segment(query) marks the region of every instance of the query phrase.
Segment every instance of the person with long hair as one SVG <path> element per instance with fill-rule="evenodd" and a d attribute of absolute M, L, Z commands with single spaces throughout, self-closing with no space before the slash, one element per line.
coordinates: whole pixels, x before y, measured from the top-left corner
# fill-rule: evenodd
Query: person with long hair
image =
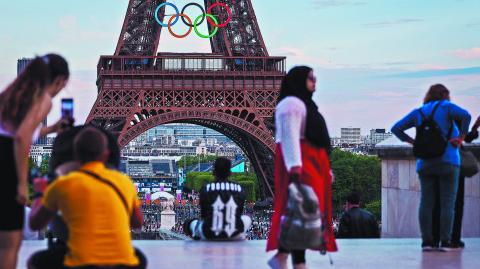
<path fill-rule="evenodd" d="M 443 84 L 436 84 L 431 86 L 426 95 L 422 107 L 415 109 L 392 127 L 392 132 L 402 141 L 415 145 L 415 140 L 404 131 L 414 127 L 419 127 L 424 121 L 433 115 L 433 119 L 440 130 L 441 134 L 448 142 L 443 153 L 437 157 L 417 159 L 417 171 L 420 181 L 421 192 L 419 212 L 419 220 L 422 239 L 422 251 L 429 251 L 439 248 L 445 252 L 455 248 L 451 241 L 454 218 L 455 199 L 457 195 L 460 166 L 460 157 L 459 148 L 467 135 L 471 117 L 467 111 L 451 102 L 449 90 Z M 440 247 L 434 241 L 432 230 L 432 220 L 435 200 L 438 195 L 441 209 L 440 216 Z"/>
<path fill-rule="evenodd" d="M 286 269 L 289 252 L 291 251 L 294 269 L 306 269 L 305 250 L 288 250 L 282 247 L 279 240 L 281 216 L 286 212 L 288 196 L 288 187 L 290 182 L 297 182 L 306 184 L 312 187 L 319 200 L 320 211 L 323 215 L 322 222 L 325 226 L 324 245 L 319 250 L 332 252 L 337 250 L 333 231 L 331 195 L 332 179 L 329 157 L 331 150 L 330 139 L 325 121 L 312 98 L 316 85 L 316 78 L 311 67 L 299 66 L 291 69 L 283 79 L 279 98 L 275 114 L 275 137 L 276 141 L 275 162 L 275 186 L 274 209 L 271 228 L 267 243 L 267 251 L 278 250 L 277 254 L 270 259 L 268 263 L 271 268 L 278 269 Z"/>
<path fill-rule="evenodd" d="M 28 156 L 32 141 L 53 132 L 57 132 L 65 121 L 61 120 L 51 127 L 41 126 L 42 121 L 46 118 L 52 106 L 52 98 L 58 94 L 65 86 L 69 77 L 68 64 L 64 58 L 55 54 L 49 54 L 42 57 L 36 57 L 25 69 L 0 95 L 0 165 L 1 169 L 0 210 L 3 215 L 0 219 L 0 269 L 16 269 L 17 254 L 21 243 L 24 220 L 24 206 L 27 200 L 28 193 L 27 189 L 28 165 Z"/>

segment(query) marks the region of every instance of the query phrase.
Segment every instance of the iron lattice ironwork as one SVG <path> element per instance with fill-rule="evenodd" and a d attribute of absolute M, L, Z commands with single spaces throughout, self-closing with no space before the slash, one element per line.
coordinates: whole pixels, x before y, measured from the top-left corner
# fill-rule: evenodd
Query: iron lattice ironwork
<path fill-rule="evenodd" d="M 250 160 L 261 183 L 260 193 L 263 198 L 273 196 L 273 157 L 275 144 L 273 134 L 273 115 L 282 78 L 285 74 L 285 57 L 270 57 L 263 41 L 250 0 L 224 0 L 232 12 L 232 19 L 226 27 L 219 29 L 217 35 L 210 39 L 212 53 L 157 53 L 160 35 L 162 28 L 155 20 L 153 14 L 156 8 L 164 0 L 130 0 L 125 19 L 114 56 L 101 56 L 97 67 L 98 79 L 98 97 L 87 119 L 87 123 L 95 124 L 113 132 L 118 138 L 119 145 L 123 147 L 140 134 L 158 125 L 169 123 L 190 123 L 204 126 L 221 132 L 240 146 Z M 221 21 L 225 21 L 227 14 L 221 7 L 216 7 L 211 11 Z M 205 0 L 206 7 L 218 1 L 212 0 Z M 164 18 L 164 8 L 159 11 L 159 18 Z"/>

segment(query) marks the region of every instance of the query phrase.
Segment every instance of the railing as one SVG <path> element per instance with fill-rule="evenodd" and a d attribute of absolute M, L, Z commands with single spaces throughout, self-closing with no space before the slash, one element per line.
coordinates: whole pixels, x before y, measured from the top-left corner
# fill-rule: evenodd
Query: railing
<path fill-rule="evenodd" d="M 97 68 L 98 75 L 102 75 L 122 73 L 131 74 L 160 73 L 200 73 L 223 72 L 227 73 L 231 72 L 240 73 L 244 72 L 247 73 L 284 74 L 286 69 L 286 57 L 234 57 L 212 54 L 164 54 L 166 55 L 152 56 L 148 57 L 144 56 L 101 56 Z"/>

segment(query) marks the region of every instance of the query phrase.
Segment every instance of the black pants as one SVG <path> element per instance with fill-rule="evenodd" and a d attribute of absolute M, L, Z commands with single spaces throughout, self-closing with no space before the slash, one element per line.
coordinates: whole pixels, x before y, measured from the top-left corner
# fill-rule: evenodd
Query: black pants
<path fill-rule="evenodd" d="M 461 234 L 463 214 L 464 206 L 465 184 L 465 176 L 460 175 L 458 183 L 458 190 L 456 199 L 455 206 L 454 222 L 452 230 L 451 242 L 458 243 L 461 239 Z M 433 219 L 432 223 L 433 225 L 432 229 L 434 241 L 435 244 L 438 244 L 440 240 L 440 204 L 438 198 L 439 197 L 437 194 L 437 200 L 435 203 L 433 214 Z"/>
<path fill-rule="evenodd" d="M 93 266 L 71 267 L 65 267 L 63 264 L 65 256 L 67 252 L 67 247 L 62 244 L 53 244 L 49 249 L 37 252 L 33 254 L 30 258 L 28 262 L 28 268 L 31 269 L 101 269 L 102 267 Z M 107 267 L 110 269 L 145 269 L 147 264 L 146 258 L 144 254 L 139 250 L 135 248 L 135 254 L 139 260 L 139 265 L 135 266 L 123 266 Z"/>
<path fill-rule="evenodd" d="M 295 250 L 289 251 L 281 247 L 278 249 L 280 253 L 291 253 L 292 257 L 292 260 L 294 265 L 298 264 L 302 264 L 306 263 L 305 255 L 306 251 L 307 250 Z"/>

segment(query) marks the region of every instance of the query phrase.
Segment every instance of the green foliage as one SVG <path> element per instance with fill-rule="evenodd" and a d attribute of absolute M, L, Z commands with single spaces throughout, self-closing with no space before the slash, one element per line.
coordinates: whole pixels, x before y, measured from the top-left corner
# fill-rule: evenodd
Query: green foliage
<path fill-rule="evenodd" d="M 335 149 L 331 155 L 331 163 L 333 172 L 335 176 L 335 181 L 333 185 L 333 209 L 338 212 L 342 211 L 342 206 L 345 202 L 345 198 L 350 192 L 355 191 L 359 192 L 361 196 L 361 204 L 366 205 L 381 200 L 381 163 L 379 158 L 375 156 L 368 156 L 358 155 L 337 149 Z"/>
<path fill-rule="evenodd" d="M 381 200 L 376 200 L 364 205 L 364 209 L 368 210 L 370 212 L 376 217 L 377 221 L 380 221 L 381 219 Z"/>
<path fill-rule="evenodd" d="M 229 180 L 237 183 L 241 185 L 246 195 L 248 201 L 255 201 L 257 196 L 258 188 L 258 180 L 255 174 L 251 173 L 247 174 L 241 173 L 234 173 L 230 176 Z M 199 192 L 202 187 L 206 184 L 214 181 L 214 177 L 212 173 L 208 172 L 191 172 L 186 175 L 185 187 L 189 189 L 194 191 Z"/>
<path fill-rule="evenodd" d="M 187 174 L 185 184 L 186 187 L 192 190 L 199 191 L 203 185 L 208 183 L 209 182 L 213 182 L 214 178 L 212 174 L 207 172 L 191 172 Z"/>
<path fill-rule="evenodd" d="M 246 200 L 249 202 L 255 202 L 256 200 L 255 189 L 255 183 L 252 181 L 240 181 L 238 182 L 237 182 L 242 188 L 246 196 Z"/>
<path fill-rule="evenodd" d="M 46 175 L 48 173 L 49 167 L 49 159 L 50 159 L 48 155 L 44 155 L 43 157 L 42 155 L 42 160 L 39 168 L 41 175 Z"/>
<path fill-rule="evenodd" d="M 204 155 L 188 156 L 184 156 L 177 162 L 177 166 L 180 168 L 183 168 L 186 163 L 187 168 L 188 167 L 196 164 L 199 163 L 197 162 L 204 163 L 214 162 L 217 157 L 218 156 L 212 155 L 208 155 L 202 154 Z"/>

